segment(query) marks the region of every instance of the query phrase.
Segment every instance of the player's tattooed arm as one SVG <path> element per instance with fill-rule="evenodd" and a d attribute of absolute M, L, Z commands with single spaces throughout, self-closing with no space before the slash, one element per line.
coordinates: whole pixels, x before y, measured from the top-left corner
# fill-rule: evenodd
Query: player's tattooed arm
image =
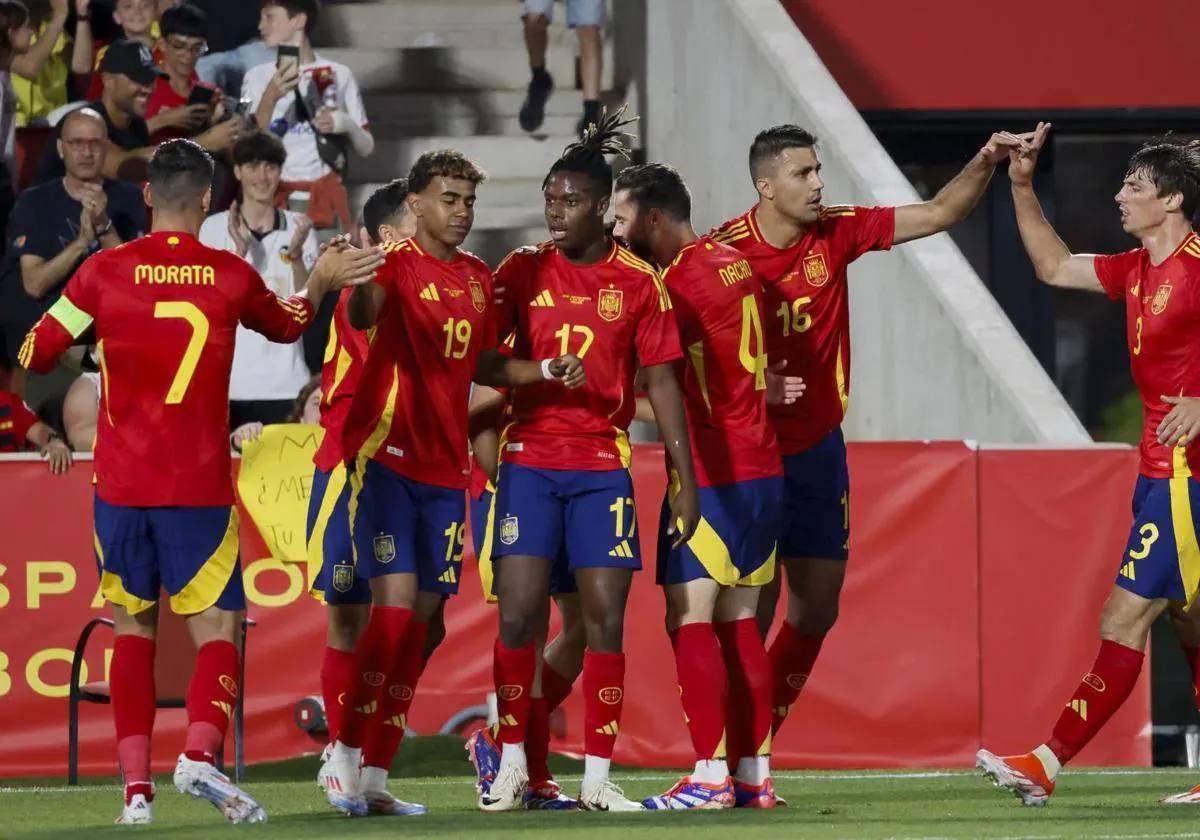
<path fill-rule="evenodd" d="M 672 362 L 642 367 L 645 376 L 647 393 L 664 443 L 680 482 L 679 492 L 671 499 L 672 523 L 667 532 L 676 534 L 674 546 L 681 546 L 691 538 L 699 522 L 699 505 L 689 437 L 683 403 L 683 396 Z"/>
<path fill-rule="evenodd" d="M 897 244 L 929 236 L 946 230 L 965 219 L 984 194 L 997 165 L 1015 152 L 1019 154 L 1028 152 L 1037 131 L 1017 135 L 1004 131 L 995 133 L 967 165 L 929 201 L 896 208 L 893 242 Z"/>

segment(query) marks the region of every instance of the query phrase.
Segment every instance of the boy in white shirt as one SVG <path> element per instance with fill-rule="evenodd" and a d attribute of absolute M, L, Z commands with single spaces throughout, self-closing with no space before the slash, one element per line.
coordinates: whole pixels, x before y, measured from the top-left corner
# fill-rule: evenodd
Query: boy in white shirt
<path fill-rule="evenodd" d="M 318 255 L 318 242 L 308 217 L 277 208 L 276 197 L 287 156 L 282 142 L 272 135 L 259 132 L 243 138 L 233 148 L 234 174 L 241 187 L 241 197 L 227 211 L 208 217 L 199 230 L 202 244 L 237 253 L 258 271 L 272 291 L 285 298 L 303 289 Z M 296 394 L 312 376 L 304 360 L 303 343 L 275 344 L 249 329 L 238 326 L 230 385 L 230 412 L 232 429 L 248 422 L 285 423 L 292 410 Z"/>
<path fill-rule="evenodd" d="M 340 219 L 343 230 L 349 230 L 351 222 L 348 201 L 342 179 L 349 151 L 366 158 L 375 147 L 357 83 L 347 66 L 322 58 L 313 51 L 309 37 L 317 22 L 319 7 L 317 0 L 264 0 L 259 28 L 266 47 L 294 46 L 299 49 L 299 65 L 268 63 L 251 68 L 244 78 L 242 94 L 261 129 L 282 138 L 288 156 L 283 172 L 283 193 L 309 192 L 308 215 L 319 228 L 332 227 Z"/>

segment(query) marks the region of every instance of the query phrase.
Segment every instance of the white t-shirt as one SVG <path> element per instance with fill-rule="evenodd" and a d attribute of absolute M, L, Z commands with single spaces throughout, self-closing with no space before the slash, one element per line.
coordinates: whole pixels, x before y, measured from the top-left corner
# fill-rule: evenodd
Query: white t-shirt
<path fill-rule="evenodd" d="M 301 65 L 298 90 L 312 119 L 323 106 L 345 111 L 356 124 L 367 130 L 368 123 L 359 88 L 349 68 L 316 55 L 313 63 Z M 332 171 L 320 158 L 311 122 L 301 120 L 297 113 L 296 95 L 292 93 L 280 99 L 275 105 L 270 126 L 260 126 L 281 138 L 288 155 L 283 168 L 283 179 L 290 181 L 313 181 Z M 274 62 L 254 66 L 245 74 L 241 97 L 249 102 L 249 113 L 255 112 L 276 69 Z"/>
<path fill-rule="evenodd" d="M 239 325 L 237 329 L 229 395 L 230 400 L 293 400 L 311 375 L 305 363 L 302 343 L 282 344 L 271 342 L 260 334 Z M 292 237 L 301 215 L 286 211 L 279 211 L 283 224 L 260 239 L 252 235 L 245 258 L 262 277 L 272 291 L 284 298 L 294 295 L 294 283 L 288 251 Z M 228 210 L 206 218 L 200 230 L 200 241 L 207 246 L 224 250 L 237 251 L 228 230 Z M 310 230 L 302 248 L 302 261 L 311 270 L 318 256 L 318 243 L 315 233 Z"/>

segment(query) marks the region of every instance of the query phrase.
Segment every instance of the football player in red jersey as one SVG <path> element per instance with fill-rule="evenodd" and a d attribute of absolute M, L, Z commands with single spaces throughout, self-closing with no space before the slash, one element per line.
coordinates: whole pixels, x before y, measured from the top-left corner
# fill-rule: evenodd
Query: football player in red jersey
<path fill-rule="evenodd" d="M 1040 280 L 1055 287 L 1102 292 L 1125 306 L 1132 374 L 1144 408 L 1139 474 L 1133 496 L 1133 524 L 1113 588 L 1100 615 L 1100 646 L 1097 657 L 1062 710 L 1049 739 L 1028 754 L 1001 757 L 981 749 L 976 763 L 998 786 L 1010 790 L 1027 805 L 1043 805 L 1053 792 L 1058 771 L 1096 735 L 1129 695 L 1139 677 L 1151 624 L 1170 607 L 1178 629 L 1193 629 L 1187 615 L 1200 593 L 1200 549 L 1197 537 L 1200 484 L 1196 477 L 1200 462 L 1200 337 L 1194 327 L 1200 315 L 1200 241 L 1191 224 L 1200 208 L 1200 142 L 1150 142 L 1133 155 L 1116 199 L 1123 229 L 1141 242 L 1139 248 L 1116 255 L 1072 254 L 1043 215 L 1031 182 L 1037 158 L 1050 126 L 1040 123 L 1029 152 L 1011 154 L 1009 174 L 1020 235 Z M 1199 786 L 1165 800 L 1174 803 L 1200 803 Z M 1195 682 L 1197 675 L 1197 649 L 1187 651 Z"/>
<path fill-rule="evenodd" d="M 658 582 L 665 587 L 668 629 L 675 654 L 682 703 L 696 755 L 695 770 L 661 796 L 647 798 L 643 805 L 652 810 L 728 808 L 738 805 L 773 808 L 776 800 L 768 763 L 771 738 L 771 673 L 755 618 L 760 589 L 775 576 L 775 554 L 783 497 L 783 469 L 776 435 L 767 413 L 767 356 L 760 281 L 741 252 L 697 235 L 691 224 L 691 195 L 677 171 L 657 163 L 623 169 L 614 185 L 615 235 L 663 271 L 687 360 L 681 373 L 698 486 L 701 522 L 689 543 L 675 547 L 663 532 L 658 548 Z M 730 754 L 740 759 L 732 780 L 725 753 L 727 740 Z"/>
<path fill-rule="evenodd" d="M 212 761 L 222 744 L 239 688 L 240 662 L 235 640 L 245 600 L 238 556 L 238 522 L 231 479 L 227 392 L 238 321 L 276 341 L 295 341 L 312 321 L 314 307 L 328 289 L 368 281 L 384 260 L 378 251 L 339 250 L 320 257 L 304 291 L 286 300 L 277 298 L 248 264 L 228 252 L 205 248 L 196 237 L 209 205 L 213 163 L 208 153 L 191 141 L 177 140 L 160 145 L 149 164 L 145 198 L 154 211 L 152 234 L 90 258 L 70 280 L 62 296 L 27 336 L 20 354 L 23 368 L 47 371 L 72 342 L 94 327 L 103 380 L 95 453 L 95 531 L 102 592 L 113 605 L 116 634 L 110 677 L 112 702 L 126 801 L 119 823 L 152 822 L 149 742 L 155 714 L 154 659 L 159 590 L 167 589 L 173 611 L 185 615 L 198 652 L 186 702 L 189 721 L 185 747 L 175 768 L 174 783 L 181 792 L 209 800 L 232 822 L 261 822 L 267 817 L 261 806 L 218 772 Z"/>
<path fill-rule="evenodd" d="M 588 365 L 588 385 L 566 393 L 543 384 L 515 390 L 512 421 L 504 430 L 492 528 L 492 553 L 500 616 L 494 663 L 502 753 L 496 778 L 478 800 L 481 810 L 500 811 L 520 807 L 529 776 L 524 752 L 536 659 L 535 635 L 544 618 L 549 584 L 562 553 L 578 587 L 587 642 L 582 678 L 585 698 L 585 769 L 579 805 L 588 810 L 642 810 L 609 779 L 609 766 L 620 720 L 624 690 L 623 617 L 633 571 L 640 567 L 627 429 L 635 408 L 633 381 L 639 364 L 680 483 L 671 514 L 678 544 L 690 539 L 698 519 L 696 489 L 681 392 L 674 368 L 682 355 L 669 297 L 654 268 L 613 241 L 606 233 L 604 219 L 610 200 L 613 173 L 604 155 L 623 152 L 620 112 L 592 127 L 581 142 L 570 145 L 544 180 L 545 214 L 552 241 L 513 252 L 495 272 L 501 334 L 515 330 L 514 355 L 535 358 L 574 350 Z"/>
<path fill-rule="evenodd" d="M 945 231 L 966 217 L 985 191 L 997 164 L 1007 159 L 1009 150 L 1026 150 L 1033 134 L 995 133 L 963 170 L 929 201 L 906 206 L 872 208 L 825 204 L 816 137 L 798 126 L 781 125 L 759 132 L 749 150 L 750 173 L 760 200 L 751 210 L 716 229 L 714 239 L 742 251 L 764 281 L 767 346 L 772 363 L 786 362 L 788 374 L 802 377 L 807 388 L 804 398 L 790 405 L 772 406 L 770 413 L 778 434 L 785 470 L 784 511 L 779 553 L 789 589 L 787 616 L 769 650 L 774 680 L 774 728 L 776 732 L 808 678 L 825 637 L 836 620 L 849 544 L 849 477 L 841 425 L 849 398 L 850 354 L 847 266 L 863 254 Z M 766 588 L 759 602 L 760 628 L 765 636 L 775 613 L 777 583 Z"/>
<path fill-rule="evenodd" d="M 375 283 L 357 288 L 347 304 L 353 327 L 375 331 L 343 429 L 343 457 L 353 458 L 348 505 L 355 573 L 369 579 L 373 606 L 370 619 L 356 649 L 336 740 L 319 778 L 333 807 L 359 817 L 368 813 L 368 798 L 387 797 L 389 815 L 424 814 L 424 806 L 399 802 L 378 787 L 387 780 L 381 767 L 368 765 L 359 777 L 364 748 L 393 753 L 400 743 L 422 665 L 427 626 L 443 599 L 457 592 L 465 535 L 465 495 L 468 473 L 468 399 L 472 381 L 507 387 L 546 382 L 560 391 L 583 384 L 580 358 L 563 352 L 539 361 L 510 358 L 498 352 L 490 271 L 480 260 L 459 248 L 473 223 L 476 188 L 484 174 L 459 152 L 444 150 L 422 154 L 409 173 L 410 206 L 417 220 L 415 236 L 384 247 L 388 258 Z M 368 739 L 372 724 L 388 735 Z"/>

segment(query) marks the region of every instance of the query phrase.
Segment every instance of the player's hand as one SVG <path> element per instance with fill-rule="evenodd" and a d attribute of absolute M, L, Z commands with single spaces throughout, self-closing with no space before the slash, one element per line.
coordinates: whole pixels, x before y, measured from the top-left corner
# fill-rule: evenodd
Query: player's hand
<path fill-rule="evenodd" d="M 1160 443 L 1167 446 L 1187 445 L 1195 440 L 1200 430 L 1200 398 L 1177 396 L 1161 396 L 1162 402 L 1174 406 L 1158 425 L 1157 438 Z"/>
<path fill-rule="evenodd" d="M 566 354 L 551 360 L 549 367 L 550 373 L 567 388 L 573 389 L 581 386 L 585 383 L 586 378 L 582 361 L 579 357 L 573 354 Z"/>
<path fill-rule="evenodd" d="M 1003 131 L 994 133 L 980 151 L 980 155 L 984 161 L 990 165 L 995 166 L 1009 157 L 1010 152 L 1024 153 L 1030 151 L 1030 144 L 1036 132 L 1028 132 L 1019 134 Z"/>
<path fill-rule="evenodd" d="M 239 202 L 234 200 L 229 208 L 227 229 L 230 237 L 234 244 L 235 252 L 244 259 L 248 252 L 250 240 L 252 235 L 242 215 Z"/>
<path fill-rule="evenodd" d="M 244 445 L 249 442 L 258 439 L 262 434 L 265 426 L 260 422 L 251 422 L 242 425 L 235 429 L 231 435 L 230 440 L 231 447 L 237 452 L 241 452 Z"/>
<path fill-rule="evenodd" d="M 51 473 L 55 475 L 64 475 L 71 467 L 73 462 L 71 449 L 61 438 L 53 437 L 41 450 L 41 456 L 48 460 Z"/>
<path fill-rule="evenodd" d="M 329 288 L 336 289 L 364 285 L 372 281 L 386 261 L 383 251 L 377 247 L 357 249 L 346 244 L 340 247 L 327 249 L 319 258 L 310 275 L 310 285 L 315 277 L 319 283 L 328 284 Z"/>
<path fill-rule="evenodd" d="M 289 244 L 288 253 L 289 259 L 295 261 L 302 258 L 303 251 L 303 246 L 313 226 L 311 220 L 306 216 L 301 216 Z"/>
<path fill-rule="evenodd" d="M 780 375 L 788 363 L 786 359 L 773 365 L 768 366 L 766 373 L 767 396 L 766 396 L 768 405 L 791 405 L 804 394 L 807 385 L 801 377 Z"/>
<path fill-rule="evenodd" d="M 675 535 L 672 548 L 678 548 L 685 544 L 694 534 L 699 522 L 699 506 L 697 490 L 693 484 L 688 483 L 681 486 L 680 490 L 671 501 L 672 524 L 667 529 L 668 536 Z"/>
<path fill-rule="evenodd" d="M 286 65 L 276 70 L 266 88 L 265 95 L 276 102 L 296 89 L 299 83 L 300 74 L 298 66 L 293 65 Z"/>
<path fill-rule="evenodd" d="M 1013 149 L 1008 151 L 1009 161 L 1008 174 L 1011 183 L 1015 185 L 1026 186 L 1031 184 L 1038 157 L 1046 141 L 1052 123 L 1039 122 L 1024 152 Z"/>
<path fill-rule="evenodd" d="M 342 249 L 350 247 L 358 247 L 351 241 L 349 233 L 342 233 L 335 236 L 326 242 L 320 243 L 318 247 L 318 255 L 324 255 L 328 249 Z"/>

